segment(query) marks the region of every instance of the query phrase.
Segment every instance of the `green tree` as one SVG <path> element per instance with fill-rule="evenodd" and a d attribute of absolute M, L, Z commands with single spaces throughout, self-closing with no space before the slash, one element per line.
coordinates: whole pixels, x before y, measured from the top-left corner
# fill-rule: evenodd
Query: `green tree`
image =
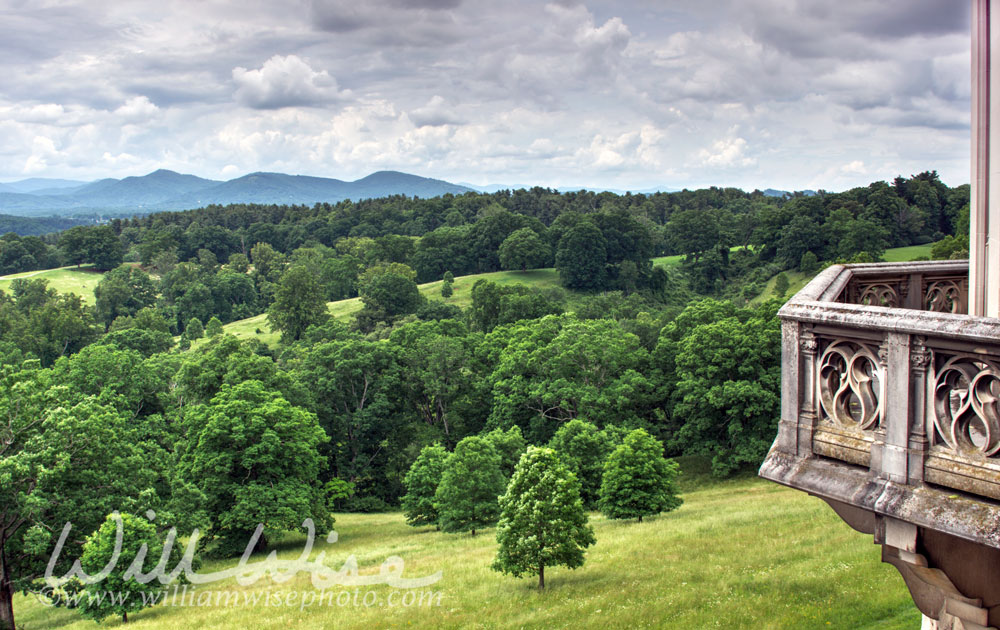
<path fill-rule="evenodd" d="M 526 443 L 522 435 L 521 428 L 515 425 L 504 431 L 498 428 L 492 430 L 484 435 L 494 446 L 501 458 L 501 470 L 508 481 L 511 477 L 518 462 L 526 449 Z"/>
<path fill-rule="evenodd" d="M 441 290 L 441 296 L 447 299 L 453 296 L 453 285 L 451 281 L 446 280 L 442 283 Z"/>
<path fill-rule="evenodd" d="M 671 246 L 674 251 L 685 254 L 696 262 L 703 253 L 715 248 L 720 242 L 720 228 L 716 214 L 705 209 L 690 208 L 675 212 L 671 216 L 666 231 L 669 236 Z"/>
<path fill-rule="evenodd" d="M 90 575 L 96 574 L 106 567 L 117 552 L 120 554 L 112 572 L 102 581 L 87 585 L 85 589 L 91 596 L 83 598 L 79 609 L 82 614 L 99 622 L 112 615 L 121 615 L 123 624 L 128 622 L 128 615 L 151 605 L 149 596 L 165 588 L 156 578 L 142 585 L 133 577 L 124 580 L 124 574 L 137 556 L 141 546 L 145 545 L 147 550 L 141 569 L 144 574 L 150 572 L 159 560 L 162 553 L 162 545 L 154 525 L 144 518 L 126 514 L 109 514 L 98 530 L 87 537 L 81 558 L 81 567 Z M 119 518 L 121 522 L 122 541 L 120 546 L 116 546 Z M 108 593 L 114 593 L 117 597 L 99 597 Z"/>
<path fill-rule="evenodd" d="M 597 507 L 604 465 L 611 448 L 608 436 L 594 425 L 581 419 L 574 419 L 559 427 L 548 446 L 555 450 L 579 480 L 581 488 L 580 492 L 584 505 L 589 508 Z"/>
<path fill-rule="evenodd" d="M 292 266 L 281 277 L 274 300 L 267 313 L 267 321 L 272 330 L 281 332 L 283 340 L 290 341 L 298 340 L 309 326 L 322 324 L 329 318 L 329 314 L 323 292 L 315 275 L 303 266 Z"/>
<path fill-rule="evenodd" d="M 534 268 L 543 266 L 550 256 L 549 246 L 533 229 L 526 227 L 515 231 L 506 238 L 499 247 L 499 258 L 502 269 L 519 269 L 525 272 L 529 267 Z"/>
<path fill-rule="evenodd" d="M 214 316 L 210 318 L 205 327 L 204 332 L 209 338 L 213 338 L 223 334 L 224 331 L 222 323 L 217 317 Z"/>
<path fill-rule="evenodd" d="M 5 420 L 0 446 L 0 524 L 0 586 L 0 628 L 14 628 L 12 597 L 14 591 L 29 592 L 33 581 L 43 576 L 63 523 L 72 522 L 74 530 L 52 573 L 63 576 L 79 553 L 84 532 L 96 530 L 108 514 L 117 509 L 133 511 L 156 506 L 155 472 L 150 465 L 149 446 L 140 433 L 143 423 L 72 388 L 60 386 L 50 370 L 40 369 L 36 360 L 17 367 L 8 364 L 0 368 L 0 416 Z"/>
<path fill-rule="evenodd" d="M 335 476 L 355 485 L 358 496 L 378 496 L 387 502 L 394 501 L 401 492 L 399 486 L 407 464 L 401 464 L 398 471 L 392 470 L 393 456 L 404 451 L 411 438 L 411 427 L 403 423 L 401 412 L 403 387 L 398 362 L 399 348 L 386 340 L 370 341 L 349 333 L 342 337 L 314 345 L 307 350 L 299 366 L 296 380 L 308 385 L 321 426 L 330 437 L 330 444 L 324 454 L 328 456 Z"/>
<path fill-rule="evenodd" d="M 418 322 L 404 325 L 394 330 L 389 342 L 400 350 L 398 359 L 401 367 L 402 393 L 413 406 L 426 425 L 441 429 L 446 444 L 454 444 L 452 437 L 455 409 L 467 406 L 469 397 L 475 393 L 476 383 L 470 366 L 472 350 L 465 325 L 454 321 L 439 322 Z"/>
<path fill-rule="evenodd" d="M 638 518 L 640 523 L 643 516 L 653 515 L 674 510 L 682 504 L 682 499 L 677 494 L 674 483 L 679 471 L 676 462 L 663 458 L 663 445 L 641 428 L 628 433 L 625 439 L 609 456 L 605 464 L 600 491 L 600 509 L 608 517 L 614 519 Z"/>
<path fill-rule="evenodd" d="M 264 549 L 268 540 L 283 532 L 299 529 L 305 517 L 313 519 L 318 530 L 323 531 L 333 525 L 323 488 L 317 481 L 325 468 L 319 449 L 329 439 L 320 427 L 314 414 L 291 404 L 279 392 L 268 390 L 261 381 L 249 380 L 234 386 L 224 385 L 208 404 L 196 405 L 191 408 L 185 421 L 191 436 L 190 445 L 183 454 L 180 469 L 181 478 L 195 486 L 202 497 L 201 506 L 223 553 L 237 553 L 245 547 L 258 524 L 265 526 L 257 548 Z"/>
<path fill-rule="evenodd" d="M 819 266 L 816 254 L 811 251 L 807 251 L 801 255 L 799 266 L 799 270 L 804 273 L 808 274 L 812 274 L 816 272 Z"/>
<path fill-rule="evenodd" d="M 60 234 L 58 243 L 67 262 L 74 264 L 78 267 L 84 262 L 88 262 L 89 250 L 89 243 L 88 228 L 84 226 L 74 226 Z"/>
<path fill-rule="evenodd" d="M 685 332 L 676 347 L 674 376 L 666 379 L 674 404 L 671 414 L 676 426 L 670 441 L 671 450 L 679 450 L 687 454 L 713 457 L 713 469 L 717 475 L 724 476 L 744 465 L 758 466 L 771 444 L 780 411 L 780 329 L 775 302 L 770 302 L 755 310 L 731 310 L 729 316 L 720 313 L 717 319 L 695 324 Z"/>
<path fill-rule="evenodd" d="M 780 298 L 784 297 L 789 289 L 790 283 L 787 275 L 783 272 L 780 272 L 775 279 L 774 291 L 775 295 Z"/>
<path fill-rule="evenodd" d="M 183 335 L 190 340 L 201 339 L 205 334 L 205 329 L 200 319 L 193 317 L 188 322 Z"/>
<path fill-rule="evenodd" d="M 80 297 L 72 293 L 60 294 L 53 289 L 47 288 L 47 281 L 43 279 L 19 278 L 11 281 L 11 295 L 9 299 L 0 291 L 0 305 L 0 339 L 12 343 L 26 353 L 30 353 L 39 358 L 44 366 L 49 366 L 59 357 L 73 354 L 97 338 L 101 332 L 93 317 L 93 309 L 85 305 Z"/>
<path fill-rule="evenodd" d="M 838 253 L 840 258 L 850 259 L 859 253 L 867 253 L 872 259 L 877 260 L 881 259 L 890 240 L 890 231 L 879 223 L 865 218 L 859 218 L 848 223 L 843 237 L 838 246 Z"/>
<path fill-rule="evenodd" d="M 363 274 L 359 279 L 359 293 L 366 307 L 373 310 L 381 311 L 390 316 L 396 316 L 415 312 L 425 302 L 411 273 L 402 273 L 390 268 L 381 273 L 369 274 Z"/>
<path fill-rule="evenodd" d="M 504 495 L 499 498 L 501 512 L 496 533 L 498 548 L 492 569 L 519 577 L 526 575 L 538 575 L 538 587 L 544 588 L 545 568 L 562 565 L 574 569 L 583 565 L 585 548 L 597 542 L 579 494 L 580 486 L 575 476 L 551 448 L 529 447 L 519 462 Z"/>
<path fill-rule="evenodd" d="M 237 273 L 248 273 L 250 266 L 249 258 L 243 253 L 235 253 L 230 255 L 227 265 L 231 270 Z"/>
<path fill-rule="evenodd" d="M 434 504 L 435 494 L 443 472 L 448 453 L 443 446 L 436 444 L 424 447 L 406 475 L 404 482 L 406 489 L 406 494 L 402 497 L 401 504 L 407 524 L 414 526 L 437 524 L 438 520 L 438 513 Z"/>
<path fill-rule="evenodd" d="M 605 276 L 605 266 L 607 259 L 606 241 L 601 231 L 589 221 L 584 220 L 566 232 L 560 239 L 555 261 L 563 286 L 575 289 L 598 289 L 604 286 Z"/>
<path fill-rule="evenodd" d="M 606 319 L 581 321 L 570 315 L 546 317 L 536 321 L 520 322 L 503 331 L 508 337 L 504 347 L 496 353 L 496 363 L 491 376 L 493 399 L 489 421 L 491 427 L 521 426 L 529 442 L 538 444 L 549 441 L 559 426 L 577 417 L 614 418 L 621 424 L 637 423 L 654 416 L 662 401 L 649 365 L 649 356 L 636 335 L 624 331 L 618 322 Z"/>
<path fill-rule="evenodd" d="M 474 537 L 476 530 L 496 523 L 499 513 L 498 497 L 504 491 L 505 481 L 500 468 L 501 464 L 500 457 L 489 440 L 478 436 L 469 436 L 458 443 L 453 453 L 447 458 L 435 498 L 441 529 L 446 532 L 457 532 L 470 531 Z"/>
<path fill-rule="evenodd" d="M 810 250 L 819 248 L 823 241 L 823 232 L 820 225 L 811 216 L 800 215 L 794 217 L 782 231 L 781 237 L 777 244 L 776 259 L 787 268 L 795 267 L 800 261 L 803 254 Z"/>
<path fill-rule="evenodd" d="M 251 248 L 250 259 L 254 266 L 254 271 L 257 276 L 264 280 L 271 282 L 277 282 L 281 277 L 285 268 L 285 261 L 283 256 L 278 252 L 267 242 L 259 242 Z"/>

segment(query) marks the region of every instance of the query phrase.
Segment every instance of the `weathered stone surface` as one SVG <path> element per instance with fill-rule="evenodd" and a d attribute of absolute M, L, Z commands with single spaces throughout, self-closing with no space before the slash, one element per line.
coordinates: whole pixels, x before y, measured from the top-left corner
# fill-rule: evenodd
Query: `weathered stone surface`
<path fill-rule="evenodd" d="M 834 266 L 823 271 L 779 311 L 783 331 L 782 413 L 778 436 L 759 472 L 762 477 L 823 498 L 851 527 L 869 534 L 883 547 L 883 560 L 898 568 L 921 611 L 942 628 L 983 628 L 1000 626 L 1000 319 L 964 315 L 968 265 L 963 261 Z M 846 303 L 852 299 L 865 299 L 869 304 Z M 927 307 L 958 312 L 917 310 Z"/>

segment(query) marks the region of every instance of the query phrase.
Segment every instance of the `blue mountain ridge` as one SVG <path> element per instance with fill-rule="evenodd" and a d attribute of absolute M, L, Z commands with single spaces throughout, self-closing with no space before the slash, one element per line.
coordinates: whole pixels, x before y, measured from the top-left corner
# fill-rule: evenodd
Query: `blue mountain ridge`
<path fill-rule="evenodd" d="M 309 204 L 399 195 L 429 198 L 449 193 L 463 194 L 473 189 L 443 181 L 395 171 L 380 171 L 352 182 L 329 178 L 260 172 L 250 174 L 228 181 L 217 181 L 160 169 L 144 176 L 100 180 L 70 189 L 41 188 L 38 194 L 11 192 L 11 184 L 0 185 L 0 212 L 20 216 L 64 215 L 106 211 L 146 213 L 163 210 L 180 210 L 196 208 L 211 204 L 255 203 L 262 204 Z"/>

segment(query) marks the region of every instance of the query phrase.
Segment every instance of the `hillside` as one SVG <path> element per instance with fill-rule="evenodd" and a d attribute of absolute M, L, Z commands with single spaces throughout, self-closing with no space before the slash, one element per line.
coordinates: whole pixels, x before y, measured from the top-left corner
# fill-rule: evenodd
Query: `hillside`
<path fill-rule="evenodd" d="M 356 557 L 361 574 L 373 574 L 389 555 L 404 559 L 403 577 L 422 577 L 441 570 L 441 581 L 417 591 L 441 593 L 441 606 L 387 607 L 390 587 L 334 587 L 335 592 L 374 592 L 382 605 L 266 607 L 238 606 L 158 606 L 129 616 L 129 621 L 149 630 L 185 627 L 214 628 L 349 629 L 429 627 L 442 628 L 698 628 L 891 630 L 917 628 L 921 620 L 896 569 L 879 561 L 879 552 L 868 537 L 851 530 L 821 500 L 755 478 L 719 483 L 695 479 L 678 511 L 642 521 L 610 521 L 595 513 L 590 515 L 598 543 L 588 551 L 584 567 L 571 571 L 561 567 L 547 571 L 547 589 L 539 593 L 531 579 L 518 580 L 489 570 L 496 546 L 492 529 L 473 537 L 405 526 L 401 513 L 335 515 L 339 540 L 331 545 L 318 538 L 316 552 L 327 552 L 326 565 L 339 570 L 349 555 Z M 96 626 L 71 610 L 46 608 L 32 598 L 15 596 L 16 615 L 26 629 L 90 630 Z M 290 583 L 275 586 L 268 577 L 242 588 L 231 579 L 197 587 L 239 597 L 270 592 L 312 591 L 307 575 L 301 574 Z M 277 545 L 279 560 L 294 560 L 301 552 L 304 538 L 296 533 Z M 236 565 L 236 560 L 206 562 L 201 574 Z M 764 531 L 773 544 L 760 544 Z"/>
<path fill-rule="evenodd" d="M 447 182 L 394 171 L 377 172 L 352 182 L 329 178 L 292 175 L 280 173 L 254 173 L 231 180 L 222 182 L 161 169 L 144 176 L 119 179 L 105 179 L 79 186 L 68 187 L 76 182 L 53 180 L 47 186 L 41 181 L 0 185 L 0 212 L 22 216 L 110 212 L 143 213 L 165 210 L 181 210 L 197 208 L 212 204 L 224 205 L 239 203 L 311 205 L 318 202 L 334 202 L 400 195 L 428 198 L 450 193 L 462 194 L 472 189 Z"/>
<path fill-rule="evenodd" d="M 453 286 L 453 295 L 449 298 L 443 298 L 440 293 L 442 282 L 436 281 L 419 285 L 420 293 L 429 299 L 435 299 L 464 308 L 471 306 L 471 287 L 480 279 L 486 279 L 501 285 L 520 284 L 541 289 L 556 289 L 560 287 L 558 274 L 554 268 L 530 270 L 525 272 L 504 271 L 456 277 Z M 270 345 L 277 343 L 280 334 L 269 331 L 265 313 L 254 317 L 229 323 L 223 326 L 224 331 L 239 338 L 257 337 L 263 342 Z M 360 298 L 356 297 L 328 303 L 328 309 L 333 317 L 346 323 L 359 311 L 364 307 Z M 193 348 L 205 342 L 204 338 L 192 344 Z"/>
<path fill-rule="evenodd" d="M 14 279 L 21 278 L 44 279 L 48 282 L 48 287 L 56 290 L 60 293 L 72 293 L 81 297 L 85 303 L 93 305 L 95 300 L 93 291 L 104 275 L 88 266 L 80 267 L 71 266 L 62 268 L 0 276 L 0 290 L 9 291 L 10 284 Z"/>

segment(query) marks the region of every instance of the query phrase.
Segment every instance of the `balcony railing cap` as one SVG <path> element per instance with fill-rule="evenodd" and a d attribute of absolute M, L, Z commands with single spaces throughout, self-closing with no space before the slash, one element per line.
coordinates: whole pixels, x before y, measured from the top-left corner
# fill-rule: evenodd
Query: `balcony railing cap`
<path fill-rule="evenodd" d="M 835 302 L 852 279 L 872 276 L 950 274 L 968 273 L 968 261 L 926 261 L 897 263 L 834 265 L 822 271 L 779 310 L 780 319 L 799 322 L 895 332 L 956 339 L 981 343 L 985 340 L 993 340 L 1000 345 L 1000 319 L 902 308 Z"/>

